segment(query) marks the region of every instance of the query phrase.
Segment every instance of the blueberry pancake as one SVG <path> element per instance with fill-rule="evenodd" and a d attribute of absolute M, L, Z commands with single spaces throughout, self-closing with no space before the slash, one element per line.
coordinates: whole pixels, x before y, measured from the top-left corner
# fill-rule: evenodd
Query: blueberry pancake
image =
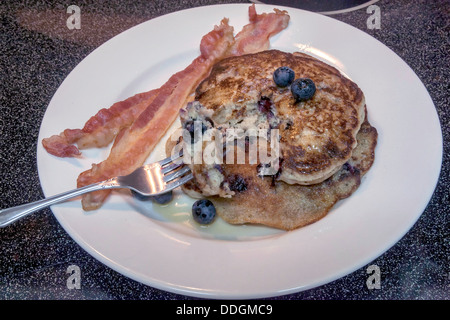
<path fill-rule="evenodd" d="M 224 165 L 217 167 L 224 179 L 235 193 L 231 198 L 223 197 L 218 195 L 206 197 L 213 202 L 218 214 L 222 219 L 231 224 L 259 224 L 285 230 L 292 230 L 312 223 L 324 217 L 337 202 L 348 197 L 357 190 L 363 177 L 373 164 L 378 135 L 376 129 L 365 119 L 357 135 L 357 145 L 352 154 L 351 158 L 333 175 L 321 183 L 310 185 L 296 185 L 288 184 L 277 179 L 277 175 L 264 177 L 258 175 L 259 166 L 247 164 L 239 165 Z M 205 197 L 196 180 L 192 180 L 182 186 L 183 192 L 193 198 L 205 198 Z M 166 152 L 169 156 L 178 140 L 169 139 L 166 145 Z"/>
<path fill-rule="evenodd" d="M 270 141 L 276 139 L 279 147 L 278 169 L 269 175 L 261 174 L 263 168 L 267 167 L 258 156 L 257 162 L 233 163 L 205 163 L 189 164 L 195 178 L 181 187 L 184 192 L 194 198 L 206 198 L 212 202 L 221 218 L 231 224 L 260 224 L 286 230 L 292 230 L 314 222 L 325 216 L 337 201 L 349 197 L 359 186 L 362 178 L 372 165 L 377 141 L 377 130 L 368 123 L 364 95 L 358 86 L 329 65 L 303 53 L 285 53 L 275 49 L 254 54 L 225 59 L 214 66 L 209 76 L 197 88 L 194 101 L 189 103 L 180 115 L 182 127 L 192 134 L 184 138 L 184 143 L 192 147 L 197 143 L 202 144 L 200 148 L 205 148 L 205 141 L 193 139 L 193 121 L 200 122 L 201 133 L 216 129 L 224 134 L 229 129 L 243 129 L 262 128 L 277 132 L 277 137 L 265 137 Z M 169 139 L 166 149 L 168 156 L 179 139 Z M 251 143 L 246 141 L 244 152 L 248 161 Z M 236 153 L 238 147 L 226 151 Z"/>
<path fill-rule="evenodd" d="M 372 165 L 374 158 L 374 152 L 377 140 L 377 131 L 366 120 L 362 125 L 357 135 L 357 145 L 351 158 L 335 173 L 331 177 L 320 183 L 312 185 L 291 185 L 282 181 L 276 180 L 272 177 L 260 177 L 255 174 L 257 165 L 225 166 L 225 175 L 230 182 L 235 193 L 231 199 L 217 196 L 208 197 L 213 203 L 219 216 L 230 224 L 260 224 L 284 230 L 292 230 L 312 223 L 324 217 L 338 201 L 348 197 L 359 187 L 362 178 Z M 182 188 L 188 193 L 195 187 L 191 182 Z"/>
<path fill-rule="evenodd" d="M 215 126 L 223 129 L 232 128 L 262 128 L 279 129 L 279 142 L 282 171 L 278 179 L 287 183 L 307 185 L 319 183 L 332 175 L 348 161 L 356 144 L 356 135 L 364 119 L 365 98 L 362 92 L 356 84 L 341 74 L 338 70 L 319 60 L 303 53 L 287 53 L 276 50 L 269 50 L 258 53 L 228 58 L 216 64 L 207 78 L 197 87 L 195 97 L 196 102 L 194 110 L 189 110 L 181 116 L 182 125 L 193 119 L 207 119 Z M 305 101 L 299 101 L 288 86 L 281 87 L 274 82 L 274 72 L 280 67 L 288 67 L 295 73 L 295 77 L 310 79 L 315 85 L 315 94 Z M 209 167 L 204 171 L 210 171 Z"/>

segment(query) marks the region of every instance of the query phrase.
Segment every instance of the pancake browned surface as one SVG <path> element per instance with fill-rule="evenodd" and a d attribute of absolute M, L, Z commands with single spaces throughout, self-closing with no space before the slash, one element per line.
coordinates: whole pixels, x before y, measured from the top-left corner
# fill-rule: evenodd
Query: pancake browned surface
<path fill-rule="evenodd" d="M 211 74 L 199 86 L 196 91 L 195 101 L 189 104 L 180 116 L 184 129 L 195 120 L 202 120 L 202 129 L 207 132 L 214 127 L 222 132 L 238 128 L 245 130 L 255 128 L 278 129 L 280 152 L 280 166 L 278 171 L 270 176 L 260 176 L 261 168 L 265 166 L 259 159 L 255 164 L 222 163 L 218 164 L 197 163 L 190 166 L 195 178 L 181 187 L 184 192 L 194 198 L 208 198 L 213 202 L 220 217 L 232 224 L 260 224 L 286 230 L 291 230 L 310 224 L 324 217 L 337 202 L 348 197 L 356 191 L 364 175 L 373 164 L 378 131 L 368 123 L 364 96 L 359 87 L 336 69 L 317 59 L 302 53 L 292 54 L 270 49 L 260 53 L 224 59 L 213 67 Z M 315 82 L 316 92 L 310 100 L 298 102 L 294 98 L 289 87 L 279 88 L 273 80 L 273 72 L 280 66 L 287 66 L 294 70 L 297 78 L 310 78 Z M 169 154 L 175 142 L 168 142 L 166 150 Z"/>
<path fill-rule="evenodd" d="M 324 217 L 338 201 L 348 197 L 357 190 L 363 176 L 373 164 L 375 148 L 377 143 L 377 131 L 366 119 L 357 135 L 357 145 L 351 158 L 331 177 L 320 183 L 308 186 L 302 185 L 292 185 L 276 180 L 271 177 L 257 177 L 257 166 L 247 164 L 243 165 L 223 166 L 224 176 L 234 184 L 235 195 L 231 198 L 227 198 L 216 196 L 208 197 L 215 205 L 218 215 L 224 220 L 232 224 L 260 224 L 286 230 L 292 230 L 312 223 Z M 195 181 L 191 181 L 182 187 L 187 194 L 194 194 L 199 191 L 196 186 Z"/>
<path fill-rule="evenodd" d="M 265 127 L 280 129 L 280 148 L 283 169 L 279 179 L 291 184 L 314 184 L 325 180 L 338 170 L 349 159 L 356 144 L 356 135 L 363 121 L 365 100 L 362 92 L 356 84 L 341 74 L 338 70 L 311 56 L 301 53 L 287 53 L 276 50 L 267 50 L 259 53 L 224 59 L 213 67 L 210 75 L 197 88 L 195 98 L 210 116 L 216 126 L 249 129 L 247 128 Z M 309 78 L 313 80 L 317 89 L 312 99 L 302 102 L 296 102 L 289 89 L 277 87 L 273 80 L 273 72 L 280 66 L 287 66 L 294 70 L 297 78 Z M 270 106 L 262 109 L 257 104 L 263 99 L 270 101 Z"/>

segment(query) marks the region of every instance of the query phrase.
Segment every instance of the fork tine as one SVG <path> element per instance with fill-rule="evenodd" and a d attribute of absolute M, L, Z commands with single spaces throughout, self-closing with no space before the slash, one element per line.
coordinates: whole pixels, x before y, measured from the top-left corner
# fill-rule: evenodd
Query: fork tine
<path fill-rule="evenodd" d="M 173 180 L 178 177 L 180 177 L 186 173 L 190 171 L 190 168 L 187 166 L 185 166 L 179 170 L 176 170 L 176 171 L 169 174 L 165 176 L 164 176 L 163 180 L 167 183 Z"/>
<path fill-rule="evenodd" d="M 161 167 L 161 172 L 164 174 L 168 174 L 170 172 L 175 170 L 180 167 L 184 165 L 183 163 L 178 164 L 174 163 L 172 163 L 168 165 L 162 168 Z"/>
<path fill-rule="evenodd" d="M 158 163 L 162 166 L 166 165 L 175 161 L 184 156 L 183 155 L 182 149 L 177 155 L 171 156 L 168 157 L 164 159 L 157 162 Z"/>
<path fill-rule="evenodd" d="M 174 189 L 182 185 L 193 178 L 193 174 L 191 173 L 189 173 L 189 174 L 173 182 L 166 185 L 165 191 L 169 191 Z"/>
<path fill-rule="evenodd" d="M 166 165 L 167 164 L 172 162 L 173 161 L 171 156 L 169 157 L 168 157 L 164 159 L 157 162 L 159 164 L 162 166 Z"/>

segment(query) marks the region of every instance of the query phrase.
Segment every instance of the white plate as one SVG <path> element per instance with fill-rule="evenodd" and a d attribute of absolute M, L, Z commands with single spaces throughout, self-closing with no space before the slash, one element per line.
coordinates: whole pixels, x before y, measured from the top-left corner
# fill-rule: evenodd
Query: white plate
<path fill-rule="evenodd" d="M 83 213 L 78 200 L 53 206 L 52 210 L 63 227 L 81 247 L 104 264 L 130 278 L 151 286 L 176 293 L 206 298 L 255 298 L 282 295 L 316 287 L 344 276 L 371 262 L 393 245 L 411 228 L 425 208 L 433 192 L 439 175 L 442 155 L 442 139 L 439 121 L 432 100 L 416 75 L 398 56 L 372 37 L 350 26 L 325 16 L 286 7 L 291 17 L 290 27 L 272 39 L 272 47 L 287 51 L 303 50 L 324 60 L 340 69 L 357 83 L 365 93 L 371 122 L 378 129 L 379 137 L 375 163 L 354 195 L 340 203 L 324 218 L 316 223 L 292 232 L 283 232 L 262 227 L 230 226 L 220 221 L 208 228 L 198 228 L 190 219 L 190 199 L 178 193 L 174 204 L 165 208 L 135 201 L 126 194 L 115 194 L 99 211 Z M 41 126 L 37 160 L 42 187 L 47 197 L 75 187 L 78 174 L 106 158 L 109 148 L 86 151 L 82 160 L 56 158 L 46 153 L 40 143 L 43 138 L 61 132 L 64 128 L 81 128 L 85 121 L 99 110 L 136 93 L 159 87 L 172 74 L 188 65 L 199 53 L 199 40 L 226 16 L 237 32 L 247 21 L 248 5 L 237 4 L 202 7 L 173 13 L 141 24 L 115 37 L 94 51 L 73 70 L 58 89 L 49 105 Z M 148 161 L 155 160 L 163 155 L 159 146 Z M 269 12 L 274 7 L 259 5 L 257 12 Z"/>

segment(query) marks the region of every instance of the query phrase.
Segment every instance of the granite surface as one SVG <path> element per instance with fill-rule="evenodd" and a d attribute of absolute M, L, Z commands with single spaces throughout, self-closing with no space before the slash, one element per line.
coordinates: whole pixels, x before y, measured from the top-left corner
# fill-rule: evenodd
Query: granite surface
<path fill-rule="evenodd" d="M 0 209 L 41 199 L 43 195 L 40 185 L 36 163 L 36 150 L 39 128 L 47 106 L 55 91 L 72 69 L 99 45 L 123 31 L 141 22 L 182 9 L 218 3 L 250 3 L 246 1 L 185 0 L 181 1 L 111 1 L 105 2 L 71 0 L 54 3 L 50 1 L 1 1 L 0 9 Z M 368 15 L 365 8 L 331 16 L 369 34 L 382 42 L 400 56 L 416 73 L 427 89 L 434 103 L 441 123 L 444 145 L 441 175 L 432 198 L 421 217 L 400 241 L 372 263 L 378 265 L 382 271 L 382 289 L 369 290 L 366 286 L 367 265 L 340 279 L 316 288 L 273 299 L 419 299 L 442 300 L 450 299 L 449 240 L 449 169 L 450 127 L 449 99 L 450 1 L 414 1 L 381 1 L 376 3 L 381 11 L 381 29 L 368 30 L 366 23 Z M 45 209 L 0 230 L 0 300 L 17 299 L 98 299 L 109 300 L 138 299 L 191 299 L 184 296 L 155 289 L 134 281 L 110 269 L 86 253 L 61 227 L 49 209 Z M 84 29 L 79 33 L 70 32 L 65 25 L 67 17 L 66 9 L 73 3 L 83 8 Z M 83 272 L 82 289 L 70 290 L 67 286 L 67 267 L 77 264 Z"/>

